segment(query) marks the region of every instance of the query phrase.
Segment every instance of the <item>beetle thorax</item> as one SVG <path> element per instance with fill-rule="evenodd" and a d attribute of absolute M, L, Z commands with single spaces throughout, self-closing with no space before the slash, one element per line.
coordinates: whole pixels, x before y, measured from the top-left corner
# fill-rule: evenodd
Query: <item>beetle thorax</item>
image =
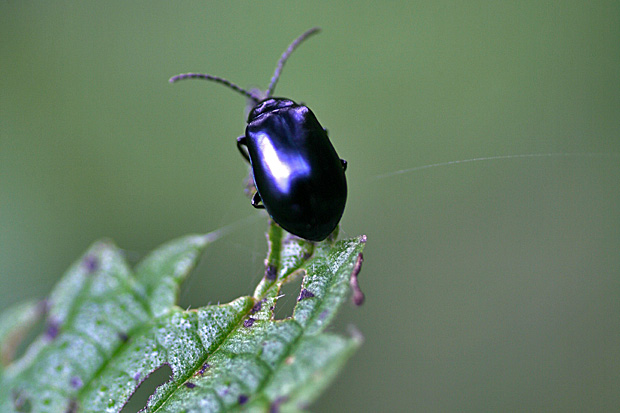
<path fill-rule="evenodd" d="M 289 99 L 283 98 L 269 98 L 258 103 L 250 112 L 248 116 L 248 124 L 260 116 L 264 114 L 272 112 L 276 110 L 298 106 L 295 102 Z"/>

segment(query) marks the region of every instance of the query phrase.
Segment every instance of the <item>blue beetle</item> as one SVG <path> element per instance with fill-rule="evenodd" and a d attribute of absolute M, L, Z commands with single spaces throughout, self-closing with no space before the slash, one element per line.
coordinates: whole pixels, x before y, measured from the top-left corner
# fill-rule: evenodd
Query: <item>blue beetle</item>
<path fill-rule="evenodd" d="M 347 196 L 347 187 L 345 173 L 347 163 L 338 156 L 328 137 L 327 132 L 320 124 L 312 111 L 306 106 L 285 98 L 271 97 L 284 65 L 291 54 L 309 36 L 318 32 L 319 28 L 312 28 L 291 43 L 280 59 L 265 95 L 259 96 L 236 85 L 225 79 L 207 74 L 195 73 L 180 74 L 171 78 L 170 82 L 191 78 L 199 78 L 220 83 L 248 97 L 255 105 L 249 113 L 245 135 L 237 138 L 237 145 L 241 154 L 251 165 L 253 179 L 257 190 L 250 203 L 256 208 L 265 208 L 273 220 L 290 233 L 311 241 L 322 241 L 334 231 L 343 215 Z"/>

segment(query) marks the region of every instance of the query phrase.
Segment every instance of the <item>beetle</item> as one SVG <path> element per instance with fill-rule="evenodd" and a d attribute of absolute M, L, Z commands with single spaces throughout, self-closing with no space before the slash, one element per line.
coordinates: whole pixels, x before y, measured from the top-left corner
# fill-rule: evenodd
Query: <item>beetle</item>
<path fill-rule="evenodd" d="M 264 95 L 248 91 L 223 78 L 201 73 L 185 73 L 170 78 L 170 82 L 193 78 L 208 80 L 222 84 L 249 98 L 253 106 L 248 115 L 245 134 L 237 139 L 237 147 L 243 157 L 250 163 L 256 191 L 250 203 L 256 208 L 264 208 L 275 222 L 288 232 L 310 241 L 322 241 L 334 231 L 343 215 L 347 196 L 347 186 L 345 174 L 347 162 L 338 156 L 328 137 L 327 130 L 323 128 L 312 111 L 303 104 L 299 104 L 290 99 L 272 96 L 283 67 L 294 50 L 306 39 L 321 29 L 313 28 L 304 33 L 292 42 L 279 59 L 268 88 Z"/>

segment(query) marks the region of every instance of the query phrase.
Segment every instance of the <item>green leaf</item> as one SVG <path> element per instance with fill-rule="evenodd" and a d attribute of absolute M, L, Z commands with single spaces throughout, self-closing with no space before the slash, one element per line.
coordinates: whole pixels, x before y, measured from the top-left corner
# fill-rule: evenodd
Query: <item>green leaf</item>
<path fill-rule="evenodd" d="M 0 412 L 119 412 L 140 384 L 154 371 L 167 364 L 172 371 L 172 377 L 156 389 L 144 409 L 149 412 L 212 411 L 238 410 L 263 411 L 280 407 L 287 410 L 302 410 L 317 397 L 362 342 L 358 333 L 348 337 L 323 332 L 349 294 L 349 284 L 358 272 L 365 237 L 335 242 L 331 239 L 317 245 L 288 235 L 272 224 L 269 235 L 269 250 L 265 274 L 252 296 L 241 297 L 229 303 L 188 310 L 174 306 L 180 284 L 192 270 L 205 246 L 215 238 L 209 235 L 184 237 L 159 247 L 133 269 L 128 266 L 120 250 L 108 241 L 96 242 L 70 269 L 44 303 L 26 303 L 5 311 L 0 320 Z M 273 313 L 282 285 L 303 274 L 302 289 L 292 317 L 275 321 Z M 18 360 L 13 360 L 16 344 L 28 329 L 43 317 L 46 323 L 44 331 Z"/>

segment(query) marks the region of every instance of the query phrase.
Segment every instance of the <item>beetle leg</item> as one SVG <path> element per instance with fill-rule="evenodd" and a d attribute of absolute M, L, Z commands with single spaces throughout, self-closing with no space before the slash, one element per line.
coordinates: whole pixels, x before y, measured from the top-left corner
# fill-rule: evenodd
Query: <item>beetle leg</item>
<path fill-rule="evenodd" d="M 253 196 L 251 202 L 251 203 L 254 208 L 261 209 L 265 209 L 265 207 L 262 203 L 262 200 L 257 190 Z"/>
<path fill-rule="evenodd" d="M 248 155 L 247 148 L 247 140 L 246 136 L 241 136 L 237 138 L 237 147 L 242 156 L 246 159 L 247 162 L 250 162 L 249 153 Z M 247 149 L 242 148 L 243 145 Z"/>
<path fill-rule="evenodd" d="M 347 161 L 343 159 L 340 159 L 342 166 L 344 171 L 346 171 L 347 167 Z"/>

